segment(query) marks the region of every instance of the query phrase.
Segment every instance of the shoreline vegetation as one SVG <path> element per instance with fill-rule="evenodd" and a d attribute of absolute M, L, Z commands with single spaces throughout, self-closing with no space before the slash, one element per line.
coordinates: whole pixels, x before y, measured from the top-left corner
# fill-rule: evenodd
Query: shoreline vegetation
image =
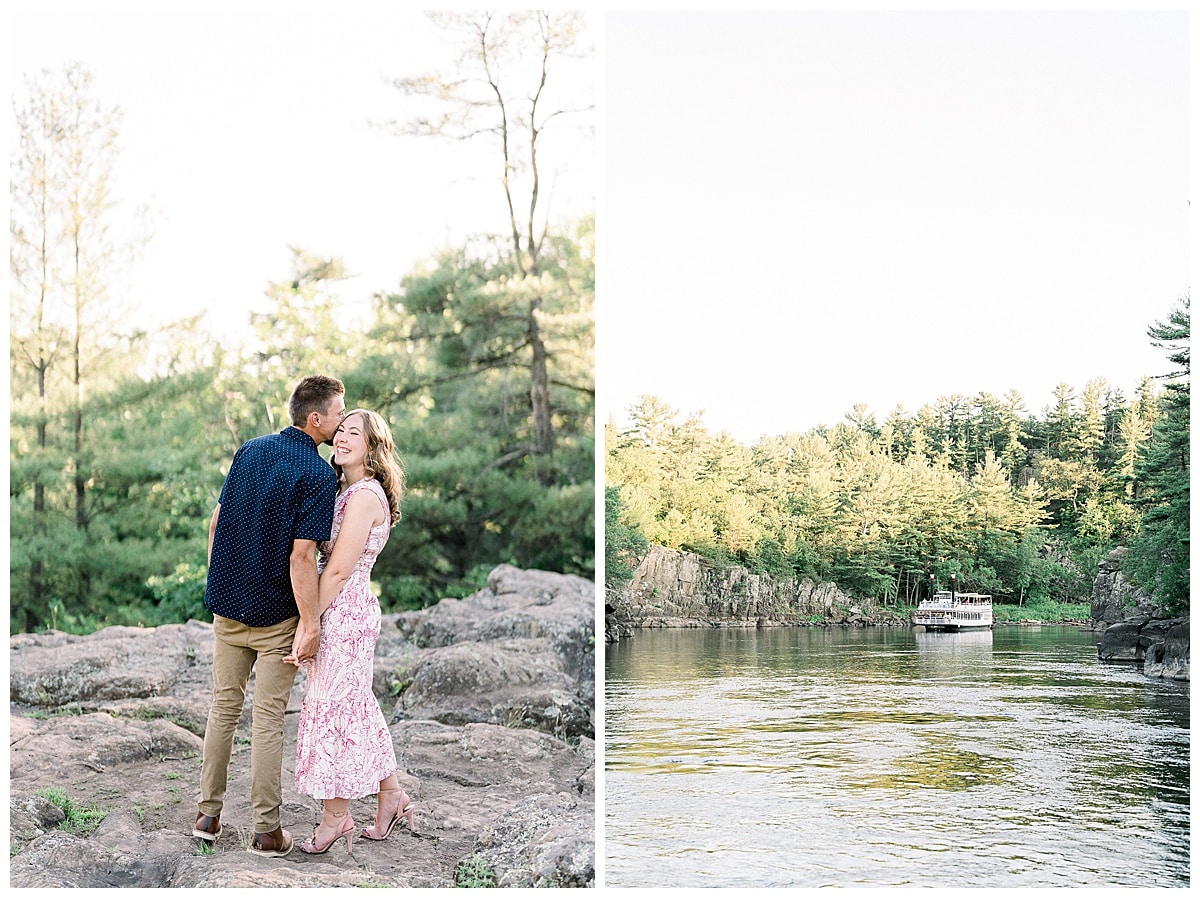
<path fill-rule="evenodd" d="M 1143 379 L 1132 396 L 1097 376 L 1078 393 L 1064 382 L 1055 387 L 1055 401 L 1038 415 L 1028 414 L 1020 393 L 943 396 L 912 413 L 898 406 L 881 422 L 865 404 L 856 405 L 840 423 L 738 443 L 728 432 L 712 433 L 699 413 L 684 415 L 657 397 L 644 394 L 629 410 L 624 427 L 610 419 L 605 428 L 605 579 L 615 589 L 632 583 L 642 561 L 658 547 L 696 557 L 681 572 L 675 612 L 665 616 L 752 619 L 830 613 L 835 603 L 893 612 L 912 607 L 934 587 L 991 594 L 998 619 L 1091 620 L 1071 607 L 1086 601 L 1110 554 L 1122 551 L 1122 571 L 1168 617 L 1187 616 L 1190 598 L 1189 540 L 1190 296 L 1184 296 L 1167 321 L 1147 328 L 1152 344 L 1167 350 L 1172 373 Z M 657 568 L 652 573 L 653 588 L 673 593 L 673 579 Z M 635 599 L 653 615 L 653 596 Z M 697 597 L 707 592 L 717 597 L 707 609 Z"/>
<path fill-rule="evenodd" d="M 824 629 L 917 628 L 912 616 L 918 602 L 883 602 L 844 591 L 834 582 L 763 575 L 742 567 L 715 567 L 698 555 L 654 545 L 649 547 L 628 583 L 605 585 L 605 641 L 610 644 L 635 635 L 639 629 L 729 629 L 820 628 Z M 1185 681 L 1190 678 L 1190 628 L 1188 615 L 1171 615 L 1151 596 L 1137 588 L 1122 567 L 1128 550 L 1118 549 L 1105 558 L 1088 599 L 1061 600 L 1043 599 L 1020 603 L 993 596 L 993 629 L 1055 627 L 1091 633 L 1100 661 L 1137 664 L 1149 676 Z"/>
<path fill-rule="evenodd" d="M 837 583 L 762 574 L 740 566 L 717 566 L 698 555 L 655 545 L 648 547 L 629 582 L 606 585 L 606 641 L 614 642 L 640 628 L 889 627 L 914 627 L 913 618 L 919 602 L 883 601 L 843 590 Z M 993 606 L 994 626 L 1068 626 L 1091 631 L 1104 630 L 1094 605 L 1094 596 L 1069 600 L 1046 598 L 1019 603 L 995 596 Z"/>
<path fill-rule="evenodd" d="M 811 617 L 788 620 L 775 619 L 769 622 L 745 621 L 729 621 L 719 622 L 697 619 L 677 619 L 681 622 L 673 626 L 663 623 L 664 618 L 646 618 L 625 623 L 635 629 L 693 628 L 699 626 L 795 626 L 799 627 L 866 626 L 920 626 L 910 623 L 915 607 L 909 608 L 888 609 L 884 615 L 868 612 L 857 616 L 845 608 L 839 615 L 823 618 Z M 994 627 L 1025 626 L 1068 626 L 1091 630 L 1098 629 L 1088 613 L 1089 605 L 1085 603 L 1053 603 L 1053 607 L 1043 605 L 1021 608 L 993 605 Z"/>

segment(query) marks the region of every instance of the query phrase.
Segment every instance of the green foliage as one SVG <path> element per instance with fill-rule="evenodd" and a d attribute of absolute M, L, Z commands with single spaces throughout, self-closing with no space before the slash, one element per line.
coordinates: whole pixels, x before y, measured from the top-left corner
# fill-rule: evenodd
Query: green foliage
<path fill-rule="evenodd" d="M 385 607 L 418 607 L 448 595 L 465 595 L 483 586 L 490 568 L 499 563 L 595 576 L 594 375 L 592 364 L 592 298 L 591 223 L 582 222 L 573 239 L 555 238 L 544 247 L 536 284 L 506 257 L 503 245 L 482 242 L 469 250 L 447 252 L 404 279 L 400 293 L 379 297 L 371 339 L 377 347 L 404 347 L 403 356 L 367 355 L 359 369 L 346 378 L 348 390 L 361 391 L 362 402 L 388 415 L 408 472 L 410 489 L 404 503 L 404 519 L 377 562 L 376 575 L 384 586 Z M 530 307 L 536 294 L 540 338 L 545 342 L 554 426 L 553 452 L 542 452 L 531 394 L 528 336 Z"/>
<path fill-rule="evenodd" d="M 130 254 L 110 240 L 120 111 L 91 95 L 91 75 L 81 63 L 25 80 L 25 96 L 14 98 L 16 144 L 11 161 L 10 332 L 10 631 L 31 631 L 50 626 L 81 632 L 116 623 L 154 625 L 201 616 L 208 524 L 231 458 L 244 441 L 288 426 L 286 403 L 293 384 L 307 374 L 329 372 L 346 382 L 348 405 L 371 407 L 388 418 L 410 477 L 403 515 L 375 569 L 385 609 L 415 607 L 479 589 L 491 567 L 503 562 L 594 577 L 594 223 L 590 215 L 562 224 L 550 216 L 556 145 L 549 132 L 590 127 L 590 105 L 561 73 L 590 63 L 577 49 L 581 12 L 433 16 L 459 51 L 443 73 L 394 80 L 401 93 L 458 111 L 449 117 L 409 109 L 415 134 L 466 128 L 455 139 L 493 138 L 508 215 L 497 220 L 507 237 L 476 236 L 401 277 L 399 290 L 376 295 L 370 321 L 359 327 L 345 319 L 346 265 L 340 258 L 293 247 L 290 271 L 267 287 L 268 310 L 251 316 L 259 344 L 236 352 L 196 334 L 195 322 L 179 321 L 152 335 L 121 327 L 136 316 L 117 313 L 119 259 Z M 488 84 L 505 59 L 505 79 Z"/>
<path fill-rule="evenodd" d="M 455 871 L 455 886 L 463 888 L 492 888 L 497 887 L 497 880 L 495 874 L 488 865 L 485 859 L 477 855 L 473 855 L 461 861 Z"/>
<path fill-rule="evenodd" d="M 648 551 L 649 544 L 645 537 L 636 526 L 625 523 L 623 519 L 623 508 L 619 488 L 608 486 L 605 490 L 605 584 L 619 585 L 629 582 L 637 565 Z"/>
<path fill-rule="evenodd" d="M 1038 621 L 1044 623 L 1068 623 L 1090 621 L 1091 609 L 1090 603 L 1064 602 L 1051 599 L 1041 599 L 1021 606 L 999 603 L 993 603 L 993 615 L 995 621 L 1003 623 L 1015 623 L 1023 621 Z"/>
<path fill-rule="evenodd" d="M 204 611 L 204 595 L 207 577 L 207 567 L 185 562 L 178 565 L 171 574 L 164 576 L 153 575 L 148 578 L 147 585 L 155 600 L 153 624 L 185 621 L 191 618 L 200 618 Z"/>
<path fill-rule="evenodd" d="M 522 333 L 514 318 L 530 286 L 490 243 L 442 255 L 431 269 L 412 273 L 400 293 L 377 297 L 373 322 L 352 339 L 341 333 L 332 314 L 328 281 L 340 275 L 340 263 L 296 251 L 292 274 L 268 290 L 278 306 L 258 319 L 263 346 L 251 355 L 228 354 L 215 346 L 202 347 L 193 358 L 170 353 L 149 377 L 139 373 L 137 355 L 109 388 L 91 394 L 85 409 L 85 453 L 74 456 L 58 447 L 70 430 L 69 414 L 42 415 L 22 400 L 31 384 L 15 380 L 10 449 L 10 629 L 15 633 L 48 627 L 81 634 L 114 624 L 153 626 L 203 618 L 208 524 L 232 455 L 243 441 L 287 426 L 286 400 L 295 381 L 312 370 L 331 370 L 346 382 L 348 405 L 376 408 L 389 420 L 409 479 L 401 517 L 374 569 L 385 611 L 420 608 L 447 596 L 465 596 L 485 586 L 489 571 L 501 563 L 595 577 L 595 517 L 590 222 L 584 222 L 570 239 L 557 235 L 545 245 L 539 286 L 556 442 L 552 454 L 538 453 Z M 77 463 L 85 473 L 86 493 L 78 518 L 73 468 Z M 173 329 L 152 342 L 170 346 L 179 338 Z M 37 444 L 39 423 L 52 435 L 44 449 Z"/>
<path fill-rule="evenodd" d="M 1102 559 L 1118 544 L 1129 544 L 1136 577 L 1178 611 L 1186 607 L 1188 582 L 1187 302 L 1167 323 L 1151 329 L 1151 337 L 1172 348 L 1180 370 L 1161 397 L 1145 382 L 1131 401 L 1096 377 L 1078 395 L 1069 385 L 1059 384 L 1043 420 L 1025 415 L 1021 395 L 946 396 L 910 415 L 897 407 L 881 426 L 864 405 L 858 405 L 836 426 L 764 438 L 749 449 L 705 428 L 698 416 L 680 421 L 678 412 L 656 397 L 644 396 L 628 411 L 628 427 L 606 427 L 606 492 L 618 490 L 620 514 L 616 521 L 606 506 L 607 530 L 623 538 L 622 528 L 634 528 L 653 543 L 696 553 L 718 568 L 738 564 L 760 573 L 834 581 L 845 591 L 886 604 L 911 605 L 928 592 L 930 576 L 940 585 L 956 574 L 960 588 L 988 592 L 1016 607 L 1039 607 L 1088 595 Z"/>
<path fill-rule="evenodd" d="M 1170 349 L 1169 360 L 1179 367 L 1170 377 L 1160 415 L 1154 423 L 1146 452 L 1138 461 L 1135 472 L 1144 489 L 1135 504 L 1142 510 L 1141 529 L 1129 547 L 1134 581 L 1155 595 L 1171 613 L 1182 614 L 1188 612 L 1190 600 L 1190 300 L 1190 295 L 1182 299 L 1167 321 L 1152 326 L 1148 331 L 1155 345 Z"/>

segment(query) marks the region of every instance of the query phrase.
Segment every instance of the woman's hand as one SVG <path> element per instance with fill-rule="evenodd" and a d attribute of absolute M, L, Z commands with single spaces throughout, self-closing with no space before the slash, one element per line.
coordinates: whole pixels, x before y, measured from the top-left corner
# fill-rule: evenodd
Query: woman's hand
<path fill-rule="evenodd" d="M 303 621 L 299 624 L 293 641 L 292 652 L 283 658 L 285 662 L 293 664 L 298 667 L 311 662 L 315 657 L 319 648 L 320 634 L 319 619 L 316 628 L 309 628 L 305 626 Z"/>

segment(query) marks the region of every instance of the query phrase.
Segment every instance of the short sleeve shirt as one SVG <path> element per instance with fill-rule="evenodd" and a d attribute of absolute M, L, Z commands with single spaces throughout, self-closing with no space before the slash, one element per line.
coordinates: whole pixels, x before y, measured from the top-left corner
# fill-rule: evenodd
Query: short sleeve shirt
<path fill-rule="evenodd" d="M 236 453 L 221 492 L 204 602 L 210 612 L 255 627 L 271 626 L 298 615 L 290 574 L 290 556 L 295 539 L 324 541 L 330 538 L 338 482 L 333 468 L 319 454 L 314 440 L 299 428 L 290 427 L 281 432 L 248 440 Z"/>

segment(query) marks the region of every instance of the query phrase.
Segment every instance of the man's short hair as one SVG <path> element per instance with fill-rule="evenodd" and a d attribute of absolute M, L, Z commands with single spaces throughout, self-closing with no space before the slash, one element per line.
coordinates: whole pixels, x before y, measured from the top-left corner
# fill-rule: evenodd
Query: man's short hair
<path fill-rule="evenodd" d="M 297 384 L 289 401 L 289 411 L 292 424 L 302 428 L 311 413 L 326 414 L 333 397 L 344 394 L 345 389 L 343 383 L 337 378 L 321 375 L 307 376 Z"/>

